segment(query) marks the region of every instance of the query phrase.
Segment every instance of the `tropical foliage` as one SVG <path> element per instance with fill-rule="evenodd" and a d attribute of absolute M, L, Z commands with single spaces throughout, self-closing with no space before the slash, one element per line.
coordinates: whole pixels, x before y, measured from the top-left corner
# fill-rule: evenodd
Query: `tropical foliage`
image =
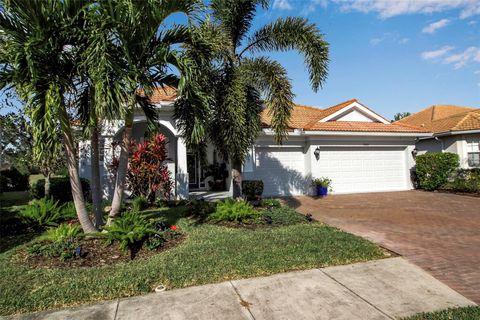
<path fill-rule="evenodd" d="M 267 56 L 261 56 L 264 52 L 298 50 L 304 57 L 313 90 L 318 90 L 326 80 L 328 65 L 328 44 L 316 26 L 305 19 L 292 17 L 280 18 L 254 31 L 251 30 L 253 20 L 259 7 L 268 9 L 268 0 L 215 0 L 211 2 L 212 20 L 211 25 L 200 30 L 202 34 L 214 34 L 216 39 L 220 39 L 220 45 L 212 46 L 217 50 L 206 52 L 194 46 L 189 52 L 202 62 L 201 76 L 193 77 L 189 83 L 199 83 L 200 87 L 208 88 L 211 103 L 206 108 L 186 95 L 177 101 L 176 115 L 183 134 L 190 146 L 198 149 L 201 154 L 207 140 L 213 143 L 223 156 L 224 160 L 230 160 L 233 166 L 232 176 L 234 180 L 234 198 L 241 197 L 241 166 L 249 149 L 261 130 L 260 115 L 265 106 L 277 142 L 281 142 L 287 137 L 288 121 L 291 113 L 294 94 L 285 69 L 281 64 Z"/>

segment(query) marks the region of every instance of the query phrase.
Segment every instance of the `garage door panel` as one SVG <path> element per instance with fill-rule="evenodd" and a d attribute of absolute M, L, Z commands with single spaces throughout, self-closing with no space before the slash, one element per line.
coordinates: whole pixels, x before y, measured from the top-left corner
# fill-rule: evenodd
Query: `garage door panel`
<path fill-rule="evenodd" d="M 333 192 L 340 193 L 382 191 L 404 190 L 408 189 L 406 178 L 405 148 L 355 148 L 341 147 L 335 148 L 321 148 L 320 153 L 320 157 L 313 174 L 318 177 L 326 176 L 332 179 L 332 184 Z"/>
<path fill-rule="evenodd" d="M 304 176 L 304 155 L 301 148 L 264 148 L 258 147 L 255 151 L 255 169 L 253 173 L 249 174 L 253 179 L 261 179 L 264 183 L 264 196 L 283 195 L 296 195 L 306 193 L 307 182 Z"/>

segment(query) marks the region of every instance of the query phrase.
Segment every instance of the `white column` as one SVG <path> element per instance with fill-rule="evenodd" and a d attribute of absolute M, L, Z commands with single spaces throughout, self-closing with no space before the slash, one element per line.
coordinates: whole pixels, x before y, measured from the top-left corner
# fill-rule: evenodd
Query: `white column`
<path fill-rule="evenodd" d="M 189 194 L 188 180 L 187 157 L 187 150 L 185 142 L 182 137 L 177 137 L 177 153 L 176 158 L 177 162 L 176 175 L 176 197 L 182 199 L 188 198 Z"/>

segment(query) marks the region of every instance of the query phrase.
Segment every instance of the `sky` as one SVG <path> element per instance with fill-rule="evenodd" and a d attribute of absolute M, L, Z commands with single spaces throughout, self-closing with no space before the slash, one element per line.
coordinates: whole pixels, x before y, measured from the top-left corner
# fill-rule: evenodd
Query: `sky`
<path fill-rule="evenodd" d="M 415 112 L 435 104 L 451 104 L 480 108 L 480 0 L 273 0 L 268 11 L 260 10 L 254 22 L 253 30 L 280 17 L 301 16 L 316 24 L 330 44 L 330 61 L 328 78 L 323 88 L 316 93 L 311 90 L 302 56 L 298 52 L 268 53 L 286 68 L 293 84 L 296 103 L 324 108 L 354 98 L 389 119 L 397 112 Z"/>

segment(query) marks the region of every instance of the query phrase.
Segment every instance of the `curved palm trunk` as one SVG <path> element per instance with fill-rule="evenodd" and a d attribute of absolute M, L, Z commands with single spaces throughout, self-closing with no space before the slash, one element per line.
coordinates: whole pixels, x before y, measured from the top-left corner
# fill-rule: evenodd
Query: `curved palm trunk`
<path fill-rule="evenodd" d="M 123 137 L 121 147 L 121 151 L 119 159 L 119 164 L 116 177 L 115 187 L 114 194 L 112 202 L 112 206 L 107 223 L 109 226 L 115 217 L 119 216 L 125 190 L 126 178 L 128 166 L 128 162 L 129 150 L 132 134 L 133 122 L 133 107 L 130 107 L 126 115 L 125 122 Z"/>
<path fill-rule="evenodd" d="M 93 209 L 95 220 L 95 226 L 98 228 L 103 225 L 102 198 L 102 191 L 100 178 L 99 157 L 99 141 L 98 123 L 95 117 L 95 122 L 92 128 L 91 139 L 91 183 L 92 199 Z"/>
<path fill-rule="evenodd" d="M 238 199 L 242 198 L 242 167 L 241 163 L 237 162 L 233 162 L 232 165 L 232 181 L 233 193 L 232 195 L 233 199 Z"/>
<path fill-rule="evenodd" d="M 68 115 L 65 106 L 62 105 L 59 112 L 62 131 L 67 159 L 67 163 L 71 186 L 73 199 L 78 218 L 84 232 L 89 233 L 96 232 L 97 230 L 90 220 L 86 206 L 80 179 L 74 141 Z"/>

